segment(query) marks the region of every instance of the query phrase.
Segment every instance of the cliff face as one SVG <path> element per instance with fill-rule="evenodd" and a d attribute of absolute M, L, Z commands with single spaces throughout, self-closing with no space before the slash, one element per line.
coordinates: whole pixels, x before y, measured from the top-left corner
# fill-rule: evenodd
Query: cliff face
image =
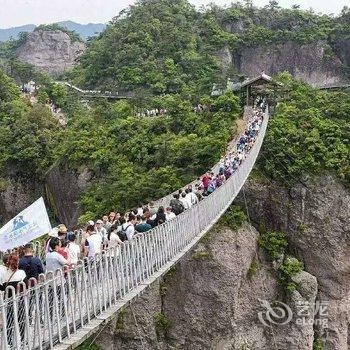
<path fill-rule="evenodd" d="M 251 77 L 260 75 L 262 71 L 271 76 L 275 75 L 281 72 L 286 71 L 308 83 L 315 86 L 319 86 L 344 82 L 347 80 L 345 73 L 344 67 L 350 66 L 350 40 L 344 40 L 334 44 L 334 50 L 325 42 L 318 42 L 302 45 L 291 41 L 280 44 L 249 47 L 232 52 L 227 48 L 218 53 L 218 57 L 224 69 L 232 68 L 244 75 Z"/>
<path fill-rule="evenodd" d="M 53 76 L 56 76 L 62 73 L 67 69 L 73 67 L 76 63 L 77 58 L 85 51 L 86 47 L 84 43 L 76 41 L 72 41 L 68 34 L 58 30 L 54 31 L 40 30 L 28 34 L 28 37 L 25 43 L 17 49 L 16 54 L 19 59 L 29 63 Z"/>
<path fill-rule="evenodd" d="M 55 166 L 47 174 L 45 180 L 42 181 L 33 179 L 27 179 L 22 176 L 14 174 L 9 174 L 3 179 L 0 178 L 0 223 L 4 224 L 40 197 L 44 197 L 48 205 L 60 222 L 65 224 L 71 229 L 76 226 L 79 217 L 81 212 L 78 202 L 79 197 L 84 190 L 90 185 L 91 175 L 87 170 L 78 173 L 69 169 Z"/>
<path fill-rule="evenodd" d="M 245 191 L 250 210 L 251 217 L 255 222 L 262 223 L 268 228 L 286 232 L 290 246 L 296 256 L 304 262 L 305 269 L 317 278 L 318 284 L 318 299 L 329 303 L 328 327 L 316 327 L 317 335 L 326 341 L 325 349 L 340 350 L 350 349 L 349 325 L 350 307 L 349 299 L 350 290 L 350 193 L 338 180 L 330 175 L 325 175 L 304 184 L 299 183 L 289 191 L 264 179 L 249 180 L 245 187 Z"/>
<path fill-rule="evenodd" d="M 16 215 L 26 207 L 42 196 L 42 184 L 38 181 L 34 181 L 31 179 L 27 179 L 13 175 L 5 177 L 1 182 L 3 186 L 0 187 L 0 222 L 4 224 L 6 222 Z"/>
<path fill-rule="evenodd" d="M 61 222 L 66 224 L 70 229 L 76 226 L 78 219 L 81 214 L 81 211 L 77 202 L 81 193 L 90 185 L 91 175 L 87 169 L 80 173 L 70 170 L 66 168 L 62 168 L 55 166 L 48 172 L 45 183 L 46 196 L 51 207 Z"/>
<path fill-rule="evenodd" d="M 258 233 L 252 226 L 245 224 L 237 232 L 224 227 L 217 227 L 171 271 L 160 282 L 155 284 L 129 307 L 120 312 L 119 316 L 98 336 L 96 343 L 102 349 L 198 349 L 234 350 L 249 349 L 260 349 L 271 350 L 272 343 L 276 345 L 276 349 L 286 349 L 311 350 L 314 338 L 312 323 L 313 319 L 308 319 L 311 324 L 301 328 L 293 321 L 283 326 L 273 325 L 267 327 L 259 319 L 259 312 L 263 311 L 260 300 L 265 300 L 271 303 L 277 299 L 281 292 L 276 279 L 276 273 L 257 248 Z M 300 283 L 289 303 L 293 311 L 300 302 L 314 302 L 317 289 L 316 278 L 304 271 L 299 274 Z"/>
<path fill-rule="evenodd" d="M 330 49 L 326 42 L 317 42 L 310 44 L 303 45 L 293 42 L 285 42 L 287 43 L 265 46 L 249 47 L 235 53 L 232 59 L 232 65 L 240 72 L 250 77 L 259 75 L 263 71 L 272 76 L 284 71 L 290 72 L 294 77 L 299 78 L 312 85 L 321 86 L 327 84 L 332 84 L 342 82 L 345 78 L 342 69 L 342 60 L 334 54 L 327 56 L 327 48 Z M 348 55 L 344 52 L 343 58 L 345 63 Z"/>
<path fill-rule="evenodd" d="M 279 349 L 312 350 L 314 341 L 323 340 L 325 350 L 346 350 L 350 348 L 348 324 L 350 308 L 349 299 L 350 264 L 349 260 L 350 248 L 350 198 L 348 190 L 336 179 L 331 176 L 323 176 L 305 185 L 298 184 L 289 191 L 284 188 L 256 178 L 250 179 L 245 188 L 246 197 L 252 219 L 267 229 L 282 230 L 287 233 L 291 253 L 303 261 L 306 270 L 293 277 L 298 289 L 287 295 L 278 282 L 278 275 L 272 264 L 266 261 L 264 253 L 258 248 L 257 242 L 259 234 L 248 222 L 236 231 L 218 225 L 162 279 L 156 283 L 128 307 L 120 312 L 116 319 L 107 326 L 97 338 L 96 343 L 101 349 L 167 349 L 264 350 Z M 259 313 L 264 317 L 266 310 L 262 305 L 264 300 L 272 304 L 275 300 L 282 300 L 288 304 L 294 316 L 289 323 L 264 325 L 259 318 Z M 326 322 L 321 322 L 311 314 L 304 318 L 304 324 L 299 324 L 298 317 L 301 303 L 314 305 L 316 299 L 319 305 L 326 305 Z"/>

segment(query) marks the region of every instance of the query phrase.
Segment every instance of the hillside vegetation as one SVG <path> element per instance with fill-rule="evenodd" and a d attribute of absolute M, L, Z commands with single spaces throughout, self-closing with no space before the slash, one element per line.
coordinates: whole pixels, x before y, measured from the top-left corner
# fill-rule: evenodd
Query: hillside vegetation
<path fill-rule="evenodd" d="M 332 18 L 297 9 L 283 10 L 272 2 L 266 8 L 258 9 L 249 4 L 232 6 L 224 10 L 213 6 L 198 12 L 186 0 L 149 0 L 139 2 L 115 18 L 101 35 L 91 42 L 79 65 L 69 76 L 79 85 L 112 89 L 116 87 L 135 91 L 135 100 L 115 102 L 97 101 L 86 108 L 64 88 L 57 86 L 45 75 L 37 75 L 42 87 L 39 92 L 39 103 L 33 106 L 21 96 L 13 80 L 2 73 L 0 77 L 0 149 L 1 153 L 0 168 L 2 179 L 14 175 L 44 182 L 50 167 L 57 166 L 63 174 L 68 168 L 80 173 L 88 169 L 91 176 L 91 186 L 80 196 L 80 204 L 87 217 L 96 217 L 113 208 L 121 210 L 167 194 L 199 176 L 219 160 L 235 131 L 235 120 L 242 112 L 240 98 L 229 91 L 216 99 L 209 98 L 213 83 L 224 82 L 229 72 L 223 72 L 217 58 L 217 51 L 227 46 L 234 49 L 268 40 L 280 41 L 284 37 L 302 42 L 317 38 L 329 40 L 347 35 L 349 13 L 345 11 L 336 27 Z M 276 93 L 279 103 L 275 117 L 271 121 L 260 164 L 266 176 L 289 185 L 306 177 L 325 171 L 334 171 L 344 182 L 349 182 L 349 132 L 350 94 L 345 92 L 319 92 L 283 73 L 279 78 L 285 84 Z M 14 59 L 7 71 L 19 82 L 39 73 Z M 68 115 L 68 126 L 60 129 L 44 104 L 50 98 Z M 150 118 L 136 117 L 136 110 L 162 108 L 168 111 L 165 117 Z M 225 25 L 239 22 L 243 26 L 233 34 L 224 30 Z M 203 112 L 195 113 L 193 108 L 198 102 L 208 107 Z M 8 52 L 19 42 L 6 43 Z"/>
<path fill-rule="evenodd" d="M 235 79 L 238 73 L 226 66 L 224 74 L 218 60 L 218 53 L 226 47 L 232 52 L 238 52 L 246 47 L 293 41 L 301 45 L 321 41 L 325 47 L 325 61 L 338 55 L 343 60 L 339 47 L 339 40 L 350 37 L 349 23 L 350 11 L 346 7 L 340 16 L 336 18 L 326 15 L 319 15 L 311 11 L 304 11 L 295 6 L 291 9 L 282 9 L 276 1 L 270 1 L 268 5 L 262 8 L 253 6 L 251 1 L 233 4 L 226 8 L 221 8 L 213 4 L 198 11 L 185 0 L 143 0 L 123 12 L 110 23 L 105 32 L 92 41 L 86 53 L 81 57 L 81 65 L 77 67 L 71 78 L 79 85 L 87 87 L 97 87 L 109 90 L 121 89 L 152 93 L 182 93 L 195 99 L 203 92 L 207 93 L 211 88 L 213 83 L 223 84 L 228 76 Z M 344 61 L 344 74 L 349 74 L 347 63 Z"/>
<path fill-rule="evenodd" d="M 274 116 L 271 120 L 260 163 L 264 172 L 269 178 L 277 180 L 289 187 L 299 181 L 304 181 L 311 176 L 321 174 L 326 171 L 332 171 L 349 186 L 350 182 L 350 95 L 349 91 L 345 92 L 328 92 L 316 90 L 304 83 L 293 80 L 289 74 L 282 74 L 277 78 L 284 86 L 276 90 L 281 99 Z"/>

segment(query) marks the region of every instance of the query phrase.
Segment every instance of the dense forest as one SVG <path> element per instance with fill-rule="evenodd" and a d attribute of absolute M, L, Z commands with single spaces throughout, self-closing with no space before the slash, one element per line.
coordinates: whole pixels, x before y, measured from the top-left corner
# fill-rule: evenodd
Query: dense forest
<path fill-rule="evenodd" d="M 232 4 L 226 8 L 221 8 L 213 4 L 198 11 L 185 0 L 144 0 L 124 11 L 110 23 L 105 32 L 91 42 L 80 64 L 70 77 L 79 86 L 104 88 L 108 90 L 122 89 L 127 90 L 139 89 L 139 94 L 148 92 L 159 93 L 182 93 L 195 99 L 202 93 L 208 93 L 213 83 L 222 84 L 229 76 L 232 80 L 242 78 L 232 69 L 222 70 L 217 53 L 227 47 L 233 52 L 238 52 L 246 47 L 291 41 L 301 44 L 322 41 L 326 47 L 324 55 L 325 61 L 339 54 L 340 40 L 349 36 L 350 27 L 350 10 L 345 7 L 339 17 L 315 14 L 312 10 L 306 11 L 295 6 L 291 9 L 280 8 L 277 1 L 270 1 L 268 5 L 262 8 L 255 7 L 249 0 Z M 345 63 L 344 74 L 349 74 L 349 67 Z"/>
<path fill-rule="evenodd" d="M 6 187 L 6 177 L 13 176 L 38 179 L 43 182 L 51 167 L 59 167 L 63 173 L 68 168 L 80 173 L 87 168 L 92 175 L 91 186 L 81 195 L 80 206 L 86 214 L 83 219 L 95 217 L 113 208 L 122 210 L 165 195 L 197 177 L 218 161 L 236 130 L 236 120 L 242 112 L 242 101 L 229 90 L 216 99 L 209 97 L 214 83 L 223 84 L 228 77 L 239 79 L 237 72 L 223 69 L 217 57 L 218 50 L 228 46 L 234 50 L 259 43 L 277 42 L 286 38 L 302 43 L 320 39 L 328 42 L 334 54 L 340 39 L 349 37 L 349 10 L 345 8 L 340 18 L 323 16 L 297 8 L 282 10 L 274 0 L 260 10 L 247 1 L 222 9 L 213 5 L 198 11 L 185 0 L 142 0 L 113 19 L 105 31 L 91 41 L 78 66 L 64 76 L 80 86 L 90 88 L 133 91 L 136 97 L 129 101 L 110 102 L 98 101 L 86 106 L 64 88 L 54 84 L 48 76 L 10 56 L 26 35 L 18 40 L 2 44 L 0 55 L 4 69 L 14 80 L 0 72 L 0 152 L 1 188 Z M 279 102 L 274 118 L 271 122 L 260 164 L 261 170 L 272 179 L 289 184 L 326 170 L 334 171 L 345 182 L 349 183 L 349 132 L 350 94 L 345 92 L 319 92 L 285 73 L 276 78 L 284 84 L 274 93 Z M 24 82 L 34 78 L 40 85 L 37 104 L 32 105 L 21 96 L 15 82 Z M 45 104 L 50 99 L 63 109 L 68 119 L 68 127 L 59 127 Z M 163 108 L 168 110 L 167 116 L 152 118 L 137 118 L 135 111 L 148 108 Z M 195 113 L 192 107 L 199 102 L 207 107 L 202 113 Z"/>
<path fill-rule="evenodd" d="M 269 124 L 269 129 L 265 141 L 265 145 L 259 161 L 260 168 L 269 178 L 280 182 L 289 187 L 300 181 L 306 181 L 312 176 L 319 175 L 326 171 L 334 172 L 346 185 L 350 187 L 350 166 L 349 162 L 350 148 L 350 92 L 327 92 L 314 89 L 302 82 L 294 80 L 288 73 L 282 73 L 275 80 L 284 85 L 276 89 L 275 96 L 279 103 L 275 114 Z"/>

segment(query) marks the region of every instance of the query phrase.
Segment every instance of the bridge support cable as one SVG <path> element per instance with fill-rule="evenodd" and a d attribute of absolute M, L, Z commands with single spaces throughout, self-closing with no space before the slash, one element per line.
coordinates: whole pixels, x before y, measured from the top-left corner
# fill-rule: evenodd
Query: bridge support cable
<path fill-rule="evenodd" d="M 117 311 L 141 293 L 152 283 L 165 273 L 207 233 L 228 208 L 240 191 L 253 168 L 263 142 L 269 118 L 266 114 L 254 145 L 237 171 L 220 187 L 213 193 L 185 212 L 146 233 L 140 235 L 120 246 L 106 250 L 93 259 L 85 258 L 75 269 L 64 272 L 60 271 L 42 277 L 42 281 L 30 288 L 23 286 L 24 292 L 15 294 L 13 290 L 10 298 L 0 298 L 0 348 L 8 350 L 26 349 L 31 350 L 44 349 L 70 349 L 78 345 L 114 316 Z"/>

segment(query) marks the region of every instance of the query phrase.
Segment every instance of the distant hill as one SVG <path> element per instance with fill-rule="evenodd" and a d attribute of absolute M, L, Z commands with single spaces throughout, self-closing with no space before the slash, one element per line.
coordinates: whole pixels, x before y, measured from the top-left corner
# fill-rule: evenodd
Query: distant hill
<path fill-rule="evenodd" d="M 17 39 L 18 34 L 21 32 L 32 32 L 35 28 L 36 26 L 32 24 L 29 24 L 27 25 L 16 27 L 5 29 L 0 29 L 0 42 L 6 41 L 8 40 L 12 37 L 15 39 Z"/>
<path fill-rule="evenodd" d="M 64 21 L 56 23 L 63 27 L 69 30 L 75 31 L 80 35 L 82 39 L 86 40 L 89 37 L 95 36 L 101 32 L 105 29 L 106 25 L 101 23 L 94 24 L 94 23 L 85 24 L 81 24 L 70 21 Z M 33 24 L 29 24 L 27 25 L 4 29 L 0 29 L 0 42 L 6 41 L 11 38 L 17 39 L 19 32 L 31 32 L 37 27 Z"/>

